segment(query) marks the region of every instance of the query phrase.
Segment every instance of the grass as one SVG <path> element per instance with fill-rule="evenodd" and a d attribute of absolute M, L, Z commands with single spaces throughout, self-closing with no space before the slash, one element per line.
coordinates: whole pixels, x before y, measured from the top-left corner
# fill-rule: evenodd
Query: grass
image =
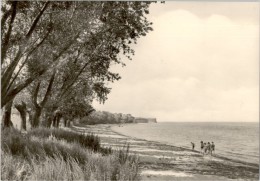
<path fill-rule="evenodd" d="M 96 152 L 100 152 L 103 154 L 108 154 L 112 152 L 113 151 L 109 148 L 102 148 L 100 144 L 100 140 L 98 136 L 96 136 L 93 134 L 88 134 L 86 135 L 70 131 L 69 131 L 58 129 L 38 128 L 39 129 L 34 129 L 28 132 L 28 135 L 31 136 L 35 136 L 43 138 L 47 138 L 51 136 L 55 137 L 56 139 L 61 140 L 63 139 L 70 143 L 75 142 L 79 143 L 80 145 L 90 149 Z"/>
<path fill-rule="evenodd" d="M 138 158 L 129 154 L 129 146 L 128 146 L 121 150 L 117 150 L 105 155 L 99 150 L 94 151 L 92 147 L 88 147 L 86 143 L 78 140 L 73 142 L 71 138 L 64 136 L 66 132 L 71 135 L 70 131 L 59 130 L 54 133 L 50 130 L 44 130 L 43 133 L 36 134 L 36 132 L 31 132 L 27 135 L 23 135 L 19 132 L 15 130 L 2 130 L 1 158 L 2 156 L 1 165 L 1 180 L 139 180 Z M 49 131 L 53 133 L 52 135 L 59 135 L 58 138 L 51 136 L 47 137 Z M 88 140 L 84 138 L 85 141 Z"/>

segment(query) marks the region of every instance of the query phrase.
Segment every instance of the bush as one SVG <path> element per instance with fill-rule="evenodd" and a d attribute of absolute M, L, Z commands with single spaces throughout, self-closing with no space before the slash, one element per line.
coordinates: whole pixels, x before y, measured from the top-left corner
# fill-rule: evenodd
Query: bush
<path fill-rule="evenodd" d="M 92 150 L 95 152 L 99 152 L 105 155 L 105 154 L 109 154 L 112 152 L 111 148 L 102 148 L 101 146 L 99 137 L 94 135 L 95 134 L 88 134 L 86 135 L 70 131 L 69 131 L 58 129 L 38 128 L 39 129 L 34 129 L 28 132 L 28 135 L 31 136 L 36 136 L 42 138 L 47 138 L 51 136 L 54 136 L 56 139 L 61 140 L 63 139 L 70 143 L 75 142 L 79 143 L 82 146 Z"/>

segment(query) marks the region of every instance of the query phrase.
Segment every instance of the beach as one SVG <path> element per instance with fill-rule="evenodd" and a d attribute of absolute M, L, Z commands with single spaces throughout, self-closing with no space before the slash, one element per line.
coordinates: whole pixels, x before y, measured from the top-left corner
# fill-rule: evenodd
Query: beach
<path fill-rule="evenodd" d="M 72 130 L 83 133 L 92 133 L 98 135 L 100 138 L 102 146 L 107 147 L 111 147 L 114 149 L 120 149 L 125 147 L 128 143 L 130 147 L 130 153 L 139 156 L 141 180 L 235 180 L 259 180 L 259 164 L 249 163 L 218 156 L 213 156 L 207 155 L 203 156 L 200 152 L 189 149 L 166 144 L 154 141 L 149 141 L 124 135 L 115 131 L 115 128 L 122 126 L 128 126 L 126 125 L 113 125 L 103 124 L 105 125 L 77 126 L 73 126 Z"/>

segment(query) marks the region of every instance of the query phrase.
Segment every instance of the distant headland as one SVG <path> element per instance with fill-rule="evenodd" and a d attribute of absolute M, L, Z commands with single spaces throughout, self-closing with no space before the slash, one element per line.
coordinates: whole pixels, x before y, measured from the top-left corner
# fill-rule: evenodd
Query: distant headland
<path fill-rule="evenodd" d="M 157 123 L 157 122 L 156 118 L 147 118 L 137 117 L 134 119 L 134 123 Z"/>
<path fill-rule="evenodd" d="M 95 111 L 91 113 L 91 114 L 76 121 L 76 124 L 86 124 L 90 125 L 99 124 L 115 124 L 134 123 L 157 123 L 157 119 L 155 118 L 136 117 L 135 117 L 130 114 L 115 113 L 111 113 L 106 111 Z"/>

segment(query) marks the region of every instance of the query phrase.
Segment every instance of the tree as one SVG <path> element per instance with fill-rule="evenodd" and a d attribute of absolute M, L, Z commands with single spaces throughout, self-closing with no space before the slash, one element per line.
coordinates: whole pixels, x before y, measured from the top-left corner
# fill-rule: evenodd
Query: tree
<path fill-rule="evenodd" d="M 110 81 L 120 80 L 120 76 L 116 73 L 110 72 L 109 69 L 112 64 L 120 64 L 124 65 L 119 56 L 120 52 L 129 58 L 135 53 L 129 44 L 136 43 L 137 39 L 152 30 L 149 23 L 144 15 L 149 13 L 148 9 L 150 2 L 8 2 L 2 7 L 4 14 L 2 17 L 3 26 L 1 34 L 5 44 L 2 44 L 2 97 L 1 105 L 4 106 L 16 96 L 21 91 L 28 87 L 31 91 L 32 109 L 33 115 L 32 122 L 36 128 L 39 124 L 39 119 L 43 111 L 49 109 L 52 113 L 59 107 L 66 107 L 66 104 L 70 105 L 69 97 L 79 93 L 73 90 L 81 88 L 88 90 L 83 95 L 87 101 L 83 102 L 75 99 L 79 105 L 84 103 L 87 108 L 95 97 L 103 102 L 107 99 L 107 95 L 110 91 L 110 88 L 106 87 L 106 83 Z M 44 108 L 49 105 L 48 101 L 52 103 L 52 108 Z"/>
<path fill-rule="evenodd" d="M 17 84 L 13 86 L 15 76 L 13 76 L 16 68 L 19 64 L 20 60 L 25 58 L 24 54 L 28 56 L 41 44 L 41 41 L 37 44 L 34 38 L 38 39 L 41 37 L 36 37 L 34 33 L 38 23 L 44 12 L 47 8 L 50 2 L 44 2 L 41 9 L 38 12 L 38 8 L 31 8 L 31 5 L 38 5 L 39 3 L 20 2 L 12 1 L 11 4 L 11 10 L 12 12 L 8 22 L 8 16 L 5 21 L 2 19 L 5 23 L 2 25 L 3 29 L 1 33 L 3 41 L 2 45 L 1 64 L 2 69 L 1 82 L 1 91 L 2 95 L 1 108 L 8 102 L 14 99 L 15 95 L 17 94 L 32 82 L 35 78 L 31 77 L 22 82 L 16 82 Z M 31 23 L 29 23 L 28 18 L 35 11 L 31 12 L 24 11 L 25 9 L 29 9 L 36 10 L 37 14 Z M 25 32 L 23 27 L 29 28 L 27 32 Z M 5 16 L 1 17 L 4 18 Z"/>
<path fill-rule="evenodd" d="M 13 127 L 13 123 L 11 121 L 11 116 L 12 108 L 13 100 L 11 101 L 9 101 L 7 105 L 5 107 L 4 112 L 2 118 L 2 127 L 5 128 Z"/>
<path fill-rule="evenodd" d="M 15 104 L 15 108 L 19 111 L 21 119 L 21 128 L 19 129 L 23 130 L 26 130 L 26 116 L 27 114 L 26 103 L 22 101 L 21 104 Z"/>

